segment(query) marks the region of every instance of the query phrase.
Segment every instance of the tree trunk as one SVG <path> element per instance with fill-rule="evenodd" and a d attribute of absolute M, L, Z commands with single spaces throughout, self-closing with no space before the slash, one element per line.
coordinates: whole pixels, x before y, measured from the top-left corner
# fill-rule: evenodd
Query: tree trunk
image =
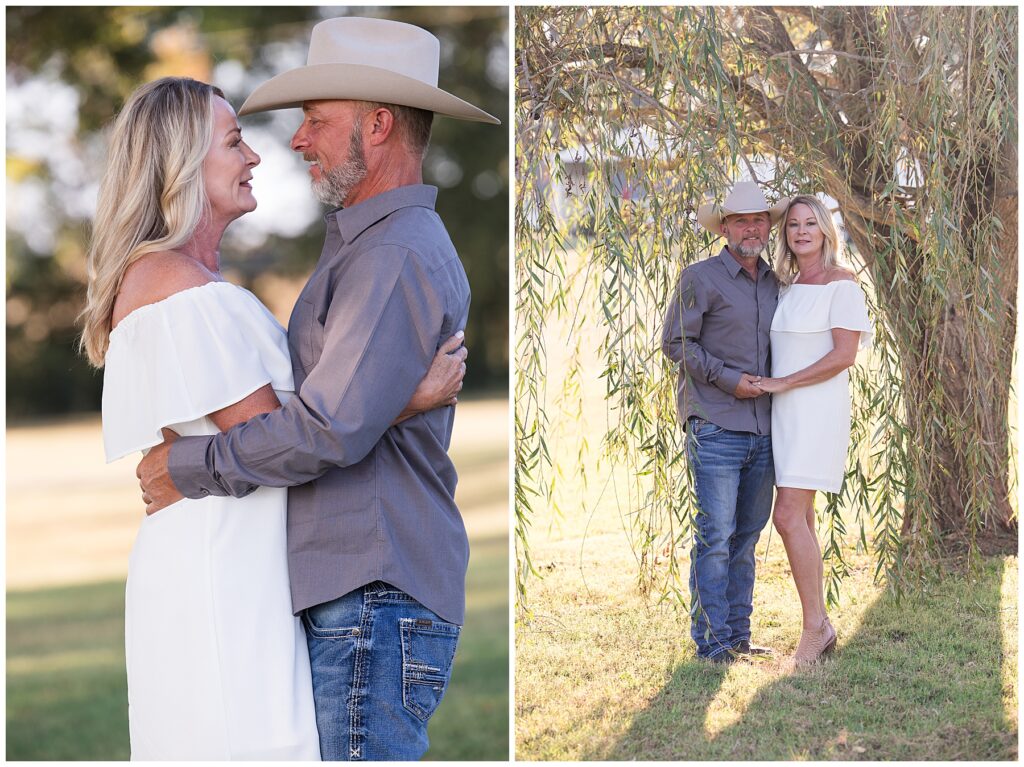
<path fill-rule="evenodd" d="M 1008 410 L 1016 317 L 1017 254 L 1016 147 L 1007 150 L 1000 178 L 979 209 L 996 211 L 1004 229 L 1000 253 L 974 252 L 974 262 L 992 274 L 987 286 L 996 292 L 995 304 L 1001 311 L 990 311 L 991 321 L 976 309 L 980 279 L 968 284 L 969 296 L 951 286 L 939 305 L 925 285 L 926 260 L 909 240 L 905 241 L 906 272 L 917 277 L 911 281 L 894 280 L 893 265 L 869 256 L 882 250 L 881 244 L 900 233 L 849 215 L 847 227 L 860 253 L 866 254 L 881 306 L 898 347 L 902 371 L 911 482 L 905 502 L 903 533 L 906 543 L 935 539 L 947 552 L 982 537 L 988 544 L 983 549 L 1015 551 L 1017 529 L 1009 497 L 1009 441 Z"/>

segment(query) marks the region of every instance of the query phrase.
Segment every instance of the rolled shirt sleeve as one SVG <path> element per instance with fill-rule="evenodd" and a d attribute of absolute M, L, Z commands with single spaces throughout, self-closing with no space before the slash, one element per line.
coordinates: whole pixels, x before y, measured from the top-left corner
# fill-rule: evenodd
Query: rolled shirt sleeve
<path fill-rule="evenodd" d="M 314 480 L 335 466 L 351 466 L 364 458 L 396 419 L 428 369 L 435 352 L 446 306 L 414 253 L 401 246 L 381 245 L 366 253 L 343 278 L 347 289 L 336 292 L 327 313 L 322 354 L 293 398 L 280 409 L 256 417 L 212 437 L 182 438 L 172 444 L 168 464 L 172 479 L 185 497 L 196 498 L 212 495 L 244 496 L 261 486 L 293 486 Z"/>

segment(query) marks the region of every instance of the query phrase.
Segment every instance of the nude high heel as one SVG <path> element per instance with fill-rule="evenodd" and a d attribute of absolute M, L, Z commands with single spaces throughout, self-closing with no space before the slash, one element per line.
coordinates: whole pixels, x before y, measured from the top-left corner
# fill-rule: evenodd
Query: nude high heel
<path fill-rule="evenodd" d="M 818 629 L 804 630 L 801 635 L 800 641 L 794 657 L 794 662 L 797 667 L 811 664 L 834 651 L 837 641 L 837 633 L 826 616 Z"/>
<path fill-rule="evenodd" d="M 823 651 L 822 656 L 831 654 L 835 649 L 837 645 L 837 633 L 826 614 L 825 621 L 828 629 L 831 634 L 831 639 L 828 643 Z"/>

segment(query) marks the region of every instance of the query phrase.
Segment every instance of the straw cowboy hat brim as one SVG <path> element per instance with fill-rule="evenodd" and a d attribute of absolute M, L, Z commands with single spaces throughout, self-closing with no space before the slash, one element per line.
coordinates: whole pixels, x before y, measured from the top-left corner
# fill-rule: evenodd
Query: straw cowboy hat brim
<path fill-rule="evenodd" d="M 754 182 L 738 182 L 722 203 L 705 203 L 697 208 L 697 221 L 703 228 L 718 235 L 722 235 L 722 220 L 727 216 L 763 212 L 769 214 L 771 226 L 775 226 L 785 213 L 790 198 L 782 198 L 775 206 L 769 206 L 760 188 Z"/>
<path fill-rule="evenodd" d="M 238 111 L 239 116 L 270 110 L 301 107 L 304 101 L 328 99 L 339 100 L 357 100 L 396 104 L 422 109 L 463 120 L 500 124 L 497 118 L 445 91 L 418 80 L 378 67 L 354 64 L 327 63 L 308 66 L 286 72 L 273 78 L 255 89 Z"/>

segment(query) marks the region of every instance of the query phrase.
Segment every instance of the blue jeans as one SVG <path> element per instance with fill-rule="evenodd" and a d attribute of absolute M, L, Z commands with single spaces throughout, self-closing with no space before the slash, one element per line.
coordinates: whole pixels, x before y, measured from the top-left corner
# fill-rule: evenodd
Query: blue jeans
<path fill-rule="evenodd" d="M 698 657 L 712 658 L 750 637 L 750 620 L 755 573 L 755 547 L 761 531 L 770 518 L 774 480 L 774 469 L 770 436 L 728 430 L 701 419 L 690 419 L 687 432 L 687 455 L 694 479 L 698 506 L 695 540 L 691 555 L 690 585 L 691 595 L 691 635 L 696 644 Z"/>
<path fill-rule="evenodd" d="M 378 580 L 337 599 L 302 611 L 311 663 L 314 699 L 322 760 L 418 760 L 428 748 L 427 723 L 446 691 L 461 627 L 444 621 L 404 592 Z"/>

